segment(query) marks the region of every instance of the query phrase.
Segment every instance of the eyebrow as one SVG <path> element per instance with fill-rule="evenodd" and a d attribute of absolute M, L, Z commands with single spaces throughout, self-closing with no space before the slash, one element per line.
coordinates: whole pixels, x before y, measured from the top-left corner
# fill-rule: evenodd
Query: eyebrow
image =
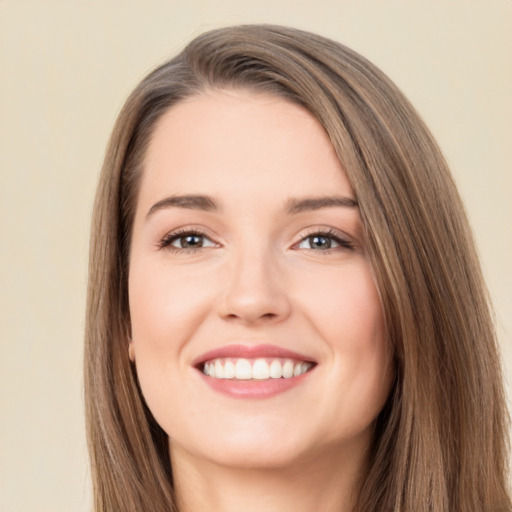
<path fill-rule="evenodd" d="M 146 218 L 163 209 L 172 208 L 192 209 L 206 211 L 217 211 L 220 209 L 218 204 L 212 197 L 204 195 L 174 195 L 165 198 L 159 201 L 152 206 L 147 213 Z M 359 205 L 356 200 L 348 197 L 338 196 L 326 196 L 324 197 L 310 197 L 298 199 L 292 198 L 287 201 L 285 211 L 289 214 L 295 214 L 307 211 L 312 211 L 332 207 L 340 207 L 355 208 Z"/>
<path fill-rule="evenodd" d="M 356 208 L 358 204 L 356 200 L 349 197 L 337 196 L 326 196 L 324 197 L 314 197 L 299 199 L 292 199 L 288 200 L 286 210 L 288 214 L 294 214 L 306 211 L 318 210 L 323 208 L 336 207 Z"/>
<path fill-rule="evenodd" d="M 168 208 L 176 208 L 193 209 L 207 211 L 216 211 L 220 209 L 216 201 L 211 197 L 204 195 L 173 195 L 163 199 L 154 204 L 149 210 L 146 217 L 153 215 L 157 211 Z"/>

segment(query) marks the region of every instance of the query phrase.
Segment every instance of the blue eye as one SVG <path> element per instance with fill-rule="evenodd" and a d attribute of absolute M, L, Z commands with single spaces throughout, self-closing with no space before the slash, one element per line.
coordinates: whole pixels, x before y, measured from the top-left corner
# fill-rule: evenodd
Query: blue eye
<path fill-rule="evenodd" d="M 300 248 L 304 248 L 322 250 L 326 250 L 339 245 L 336 241 L 329 237 L 322 235 L 312 235 L 303 240 L 299 245 Z"/>
<path fill-rule="evenodd" d="M 170 233 L 161 241 L 160 246 L 163 248 L 169 248 L 173 250 L 192 250 L 207 247 L 213 247 L 217 245 L 205 235 L 201 233 L 193 231 L 183 231 L 185 232 Z"/>
<path fill-rule="evenodd" d="M 331 233 L 326 233 L 318 232 L 310 235 L 301 240 L 297 245 L 297 248 L 318 251 L 326 251 L 332 249 L 337 249 L 342 248 L 349 249 L 353 249 L 353 244 L 347 240 L 342 239 L 338 236 Z"/>

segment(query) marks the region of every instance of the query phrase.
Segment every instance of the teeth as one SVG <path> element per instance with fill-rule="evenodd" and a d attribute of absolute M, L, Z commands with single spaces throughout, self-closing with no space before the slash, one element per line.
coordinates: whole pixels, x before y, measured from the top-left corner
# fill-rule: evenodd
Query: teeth
<path fill-rule="evenodd" d="M 283 366 L 282 373 L 282 374 L 284 378 L 290 378 L 293 376 L 294 370 L 294 365 L 293 361 L 287 359 Z"/>
<path fill-rule="evenodd" d="M 235 366 L 232 361 L 226 361 L 224 367 L 224 378 L 229 379 L 231 379 L 235 377 Z"/>
<path fill-rule="evenodd" d="M 254 363 L 252 369 L 252 375 L 254 379 L 264 380 L 270 378 L 270 367 L 264 359 L 257 359 Z"/>
<path fill-rule="evenodd" d="M 248 380 L 252 379 L 252 369 L 251 365 L 249 361 L 245 359 L 238 359 L 235 366 L 235 378 L 239 380 Z"/>
<path fill-rule="evenodd" d="M 218 378 L 224 378 L 224 370 L 223 366 L 220 361 L 221 360 L 217 360 L 215 363 L 215 374 L 217 377 Z"/>
<path fill-rule="evenodd" d="M 253 379 L 258 380 L 263 380 L 295 377 L 307 372 L 312 366 L 312 364 L 304 361 L 296 361 L 289 359 L 266 359 L 262 358 L 256 359 L 247 359 L 243 358 L 233 359 L 228 359 L 218 358 L 204 364 L 203 373 L 213 378 L 224 379 L 249 380 Z"/>
<path fill-rule="evenodd" d="M 275 378 L 280 378 L 283 376 L 282 373 L 282 366 L 279 360 L 273 360 L 270 366 L 270 377 Z"/>

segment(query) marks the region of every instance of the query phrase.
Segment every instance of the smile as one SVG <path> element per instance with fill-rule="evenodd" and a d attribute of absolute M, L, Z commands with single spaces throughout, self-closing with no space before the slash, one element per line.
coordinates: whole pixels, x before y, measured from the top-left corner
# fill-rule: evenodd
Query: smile
<path fill-rule="evenodd" d="M 205 375 L 217 379 L 250 380 L 289 379 L 299 376 L 307 372 L 313 367 L 313 363 L 298 360 L 281 358 L 259 358 L 255 359 L 243 358 L 217 358 L 205 362 L 202 370 Z"/>
<path fill-rule="evenodd" d="M 214 391 L 233 398 L 246 399 L 259 399 L 270 398 L 302 385 L 309 377 L 318 364 L 312 357 L 276 345 L 260 344 L 243 344 L 224 345 L 201 355 L 192 361 L 192 365 L 197 371 L 203 382 Z"/>

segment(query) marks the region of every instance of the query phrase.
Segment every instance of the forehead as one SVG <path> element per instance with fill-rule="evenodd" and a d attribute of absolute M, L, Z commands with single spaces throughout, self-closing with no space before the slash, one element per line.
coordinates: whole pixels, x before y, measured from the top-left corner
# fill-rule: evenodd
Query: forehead
<path fill-rule="evenodd" d="M 140 199 L 144 201 L 148 195 L 154 198 L 160 194 L 203 193 L 210 195 L 235 194 L 239 196 L 260 197 L 330 194 L 353 195 L 352 190 L 325 130 L 315 117 L 305 109 L 285 99 L 276 96 L 242 90 L 207 91 L 187 99 L 173 107 L 163 115 L 156 126 L 145 157 Z"/>

